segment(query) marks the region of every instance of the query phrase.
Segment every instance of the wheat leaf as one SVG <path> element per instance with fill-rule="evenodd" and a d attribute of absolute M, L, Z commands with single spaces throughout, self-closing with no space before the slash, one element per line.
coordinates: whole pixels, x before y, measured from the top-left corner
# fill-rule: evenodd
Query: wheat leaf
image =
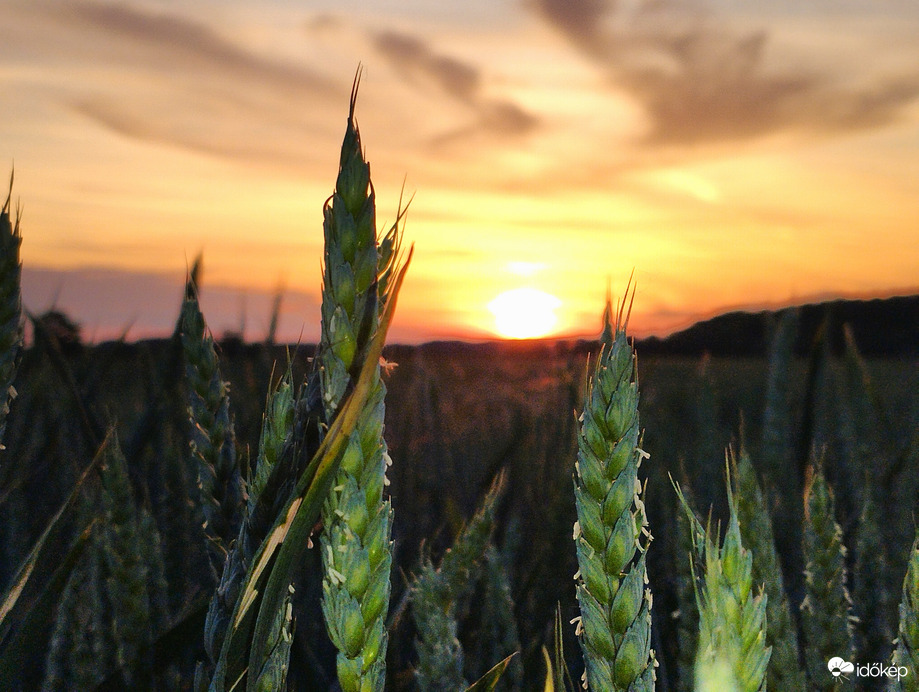
<path fill-rule="evenodd" d="M 496 687 L 502 676 L 513 658 L 517 652 L 511 654 L 488 671 L 485 675 L 472 685 L 467 688 L 465 692 L 492 692 Z"/>
<path fill-rule="evenodd" d="M 366 359 L 354 389 L 341 408 L 310 463 L 301 476 L 291 499 L 255 555 L 252 567 L 240 592 L 211 683 L 212 690 L 225 690 L 236 686 L 248 669 L 259 670 L 270 653 L 269 649 L 272 619 L 283 602 L 293 566 L 306 547 L 308 534 L 318 517 L 322 504 L 339 467 L 342 454 L 368 395 L 373 372 L 381 355 L 387 331 L 395 311 L 396 298 L 412 255 L 411 251 L 395 279 L 391 299 L 386 306 L 378 330 L 369 346 Z"/>

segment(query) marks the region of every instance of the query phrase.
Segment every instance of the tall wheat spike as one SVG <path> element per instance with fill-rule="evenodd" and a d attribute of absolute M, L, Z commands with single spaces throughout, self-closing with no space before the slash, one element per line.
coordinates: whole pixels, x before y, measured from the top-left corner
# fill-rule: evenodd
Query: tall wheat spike
<path fill-rule="evenodd" d="M 892 615 L 896 602 L 896 591 L 888 585 L 887 575 L 892 571 L 889 559 L 890 547 L 886 546 L 882 529 L 887 513 L 887 504 L 878 504 L 883 501 L 877 489 L 869 489 L 864 494 L 864 504 L 854 539 L 856 553 L 851 575 L 853 610 L 856 617 L 854 624 L 854 635 L 855 659 L 861 661 L 882 661 L 890 658 L 894 636 L 895 620 Z M 877 476 L 866 474 L 866 481 Z"/>
<path fill-rule="evenodd" d="M 771 652 L 766 642 L 766 615 L 767 595 L 761 591 L 757 595 L 753 577 L 753 555 L 743 546 L 736 497 L 729 480 L 728 487 L 729 521 L 722 545 L 719 549 L 717 532 L 702 529 L 697 519 L 691 517 L 696 550 L 705 565 L 704 582 L 698 594 L 700 630 L 695 668 L 696 690 L 726 689 L 741 692 L 758 692 L 766 690 L 766 673 Z M 680 495 L 686 511 L 690 511 Z"/>
<path fill-rule="evenodd" d="M 738 518 L 743 543 L 752 553 L 752 573 L 755 584 L 762 586 L 766 595 L 766 642 L 772 649 L 767 676 L 769 686 L 776 690 L 805 690 L 805 677 L 798 660 L 798 642 L 797 629 L 790 611 L 779 561 L 768 507 L 756 477 L 756 473 L 748 453 L 743 448 L 738 459 L 731 459 L 737 492 L 736 499 Z"/>
<path fill-rule="evenodd" d="M 257 550 L 267 534 L 278 512 L 278 508 L 288 499 L 294 480 L 294 421 L 296 404 L 291 383 L 292 374 L 289 368 L 268 399 L 264 415 L 257 457 L 253 474 L 248 485 L 248 496 L 237 539 L 232 545 L 225 561 L 218 586 L 211 600 L 205 624 L 205 648 L 212 663 L 216 663 L 241 588 Z M 285 609 L 285 614 L 279 614 L 276 623 L 277 646 L 271 650 L 271 666 L 266 666 L 260 678 L 282 686 L 286 676 L 287 660 L 279 661 L 281 657 L 289 653 L 290 643 L 287 639 L 292 627 L 292 614 Z"/>
<path fill-rule="evenodd" d="M 578 564 L 577 594 L 581 612 L 577 630 L 585 662 L 585 687 L 600 692 L 654 689 L 655 661 L 651 648 L 651 596 L 647 584 L 645 553 L 650 538 L 637 472 L 645 453 L 639 447 L 637 364 L 625 332 L 628 319 L 626 308 L 628 290 L 613 323 L 611 303 L 607 299 L 600 355 L 589 384 L 585 409 L 581 417 L 574 483 L 577 517 L 574 532 Z"/>
<path fill-rule="evenodd" d="M 207 329 L 195 294 L 185 299 L 182 309 L 182 342 L 185 356 L 187 392 L 192 433 L 191 447 L 198 464 L 200 498 L 206 523 L 205 531 L 210 541 L 212 565 L 216 574 L 220 575 L 226 555 L 238 529 L 244 493 L 236 452 L 232 421 L 230 416 L 228 383 L 222 379 L 213 339 Z"/>
<path fill-rule="evenodd" d="M 289 367 L 268 400 L 263 418 L 257 459 L 252 476 L 247 486 L 248 496 L 243 530 L 240 531 L 239 543 L 246 563 L 250 562 L 276 514 L 275 507 L 279 499 L 286 499 L 287 492 L 282 491 L 277 487 L 284 484 L 284 478 L 289 476 L 289 450 L 285 450 L 285 445 L 289 446 L 291 433 L 295 426 L 295 415 L 298 404 L 292 385 L 292 373 Z"/>
<path fill-rule="evenodd" d="M 677 691 L 682 692 L 690 692 L 694 691 L 695 671 L 695 657 L 698 645 L 699 627 L 699 612 L 696 594 L 697 590 L 696 577 L 703 574 L 701 561 L 696 551 L 693 536 L 692 515 L 683 511 L 677 511 L 676 520 L 677 532 L 674 578 L 678 610 L 672 616 L 676 621 L 678 654 L 676 662 L 677 674 Z M 694 507 L 691 491 L 687 484 L 681 489 L 685 500 L 690 509 Z"/>
<path fill-rule="evenodd" d="M 94 607 L 99 605 L 101 555 L 98 545 L 98 539 L 94 537 L 84 553 L 74 566 L 67 580 L 58 602 L 45 661 L 45 669 L 42 692 L 55 692 L 59 690 L 71 690 L 92 689 L 98 684 L 101 672 L 107 669 L 106 660 L 98 655 L 99 641 L 105 628 L 102 623 L 103 609 Z M 83 501 L 77 511 L 87 517 L 87 524 L 92 511 L 88 501 Z"/>
<path fill-rule="evenodd" d="M 131 672 L 137 662 L 139 653 L 150 641 L 151 612 L 148 582 L 149 569 L 141 538 L 140 519 L 127 472 L 125 461 L 116 436 L 113 430 L 105 442 L 102 472 L 102 503 L 105 513 L 105 528 L 102 534 L 102 552 L 106 573 L 106 591 L 111 613 L 112 630 L 116 647 L 116 663 L 121 669 L 126 684 L 137 683 Z"/>
<path fill-rule="evenodd" d="M 155 673 L 140 654 L 166 626 L 166 589 L 158 534 L 151 515 L 136 504 L 124 457 L 113 428 L 98 451 L 101 458 L 101 495 L 83 499 L 78 512 L 88 518 L 98 505 L 101 509 L 101 530 L 94 536 L 69 575 L 58 603 L 47 655 L 43 690 L 94 690 L 105 676 L 109 685 L 118 684 L 136 689 L 148 689 L 153 685 Z"/>
<path fill-rule="evenodd" d="M 788 593 L 795 594 L 795 607 L 803 589 L 803 580 L 800 573 L 802 536 L 800 499 L 803 493 L 798 466 L 798 439 L 796 414 L 797 396 L 794 390 L 795 345 L 799 335 L 801 316 L 797 307 L 780 311 L 769 349 L 765 400 L 762 417 L 761 437 L 754 453 L 767 487 L 774 494 L 770 512 L 776 534 L 783 537 L 783 556 L 785 561 Z"/>
<path fill-rule="evenodd" d="M 891 643 L 895 636 L 897 600 L 901 585 L 897 580 L 906 568 L 902 553 L 909 553 L 901 539 L 899 527 L 912 525 L 909 479 L 891 485 L 889 481 L 893 458 L 889 445 L 894 435 L 885 434 L 890 428 L 874 393 L 866 365 L 859 352 L 851 329 L 845 325 L 845 349 L 842 371 L 836 381 L 837 425 L 841 448 L 835 471 L 837 511 L 849 546 L 854 548 L 854 556 L 847 556 L 851 571 L 851 588 L 855 614 L 855 656 L 858 661 L 881 661 L 890 658 Z M 856 530 L 850 529 L 859 503 L 861 507 Z"/>
<path fill-rule="evenodd" d="M 477 648 L 478 672 L 474 678 L 485 674 L 487 667 L 513 653 L 522 651 L 515 615 L 515 607 L 508 575 L 508 565 L 506 557 L 497 547 L 491 545 L 485 550 L 482 581 L 484 588 L 481 604 L 480 633 L 480 641 Z M 522 683 L 523 669 L 519 656 L 514 656 L 495 690 L 519 690 Z"/>
<path fill-rule="evenodd" d="M 382 690 L 385 684 L 385 662 L 388 638 L 385 622 L 390 596 L 392 509 L 384 498 L 385 472 L 389 459 L 382 436 L 385 390 L 377 364 L 368 401 L 361 412 L 332 491 L 322 510 L 324 529 L 320 537 L 324 571 L 322 607 L 328 631 L 338 651 L 337 676 L 344 692 Z M 327 423 L 331 422 L 347 389 L 363 366 L 364 352 L 379 324 L 381 300 L 378 279 L 381 259 L 376 237 L 375 198 L 354 115 L 360 72 L 354 82 L 335 191 L 324 208 L 325 251 L 321 314 L 322 330 L 318 355 L 322 401 Z M 384 267 L 391 261 L 384 256 Z"/>
<path fill-rule="evenodd" d="M 259 692 L 272 692 L 285 689 L 289 664 L 294 628 L 292 602 L 293 587 L 290 586 L 288 595 L 283 602 L 281 608 L 275 613 L 269 637 L 269 643 L 270 647 L 260 670 L 254 672 L 255 683 L 251 688 Z"/>
<path fill-rule="evenodd" d="M 11 175 L 10 192 L 0 212 L 0 450 L 3 450 L 3 438 L 10 401 L 16 395 L 13 386 L 22 340 L 21 281 L 20 245 L 21 247 L 20 214 L 16 214 L 15 222 L 11 217 L 10 202 L 12 191 L 12 177 Z"/>
<path fill-rule="evenodd" d="M 453 545 L 444 555 L 438 568 L 426 558 L 412 584 L 412 614 L 418 635 L 416 645 L 419 661 L 415 671 L 415 678 L 421 692 L 452 692 L 465 689 L 467 684 L 464 675 L 464 652 L 458 637 L 457 607 L 460 601 L 470 593 L 475 586 L 475 577 L 485 557 L 494 525 L 496 506 L 504 486 L 502 475 L 492 486 L 476 513 L 456 539 Z"/>
<path fill-rule="evenodd" d="M 906 676 L 891 686 L 891 690 L 902 690 L 906 692 L 919 692 L 919 536 L 913 544 L 906 574 L 903 584 L 902 598 L 899 608 L 900 618 L 898 635 L 892 661 L 893 666 L 904 666 L 907 670 Z"/>
<path fill-rule="evenodd" d="M 841 540 L 842 532 L 836 521 L 832 493 L 821 470 L 813 470 L 805 500 L 804 551 L 806 562 L 805 579 L 806 593 L 802 606 L 802 630 L 809 690 L 833 690 L 837 680 L 828 672 L 827 663 L 831 658 L 840 657 L 850 661 L 853 651 L 853 642 L 851 622 L 851 602 L 846 585 L 845 550 Z"/>

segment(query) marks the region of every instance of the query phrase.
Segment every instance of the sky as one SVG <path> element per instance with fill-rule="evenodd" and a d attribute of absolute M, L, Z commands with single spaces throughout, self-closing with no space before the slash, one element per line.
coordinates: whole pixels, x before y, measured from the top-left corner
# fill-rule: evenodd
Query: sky
<path fill-rule="evenodd" d="M 273 294 L 282 291 L 280 339 L 312 341 L 318 337 L 323 203 L 332 192 L 354 74 L 363 66 L 356 116 L 375 185 L 379 229 L 390 226 L 402 199 L 411 198 L 404 239 L 416 247 L 390 341 L 419 342 L 433 339 L 596 335 L 607 291 L 621 295 L 632 272 L 637 290 L 629 329 L 636 335 L 664 334 L 727 309 L 773 307 L 834 297 L 874 297 L 919 292 L 919 10 L 916 0 L 491 0 L 259 1 L 224 0 L 92 1 L 0 0 L 0 170 L 15 168 L 13 198 L 22 208 L 23 301 L 31 312 L 60 308 L 80 322 L 87 340 L 166 334 L 175 323 L 185 272 L 198 253 L 203 253 L 202 308 L 213 332 L 241 331 L 251 340 L 265 337 Z"/>

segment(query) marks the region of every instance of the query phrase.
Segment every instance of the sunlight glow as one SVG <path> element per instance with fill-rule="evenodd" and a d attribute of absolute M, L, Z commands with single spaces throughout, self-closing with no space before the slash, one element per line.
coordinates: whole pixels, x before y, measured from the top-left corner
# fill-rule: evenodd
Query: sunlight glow
<path fill-rule="evenodd" d="M 489 303 L 488 308 L 494 314 L 496 331 L 503 337 L 516 339 L 537 338 L 550 334 L 557 321 L 557 317 L 554 311 L 563 303 L 555 296 L 533 288 L 518 288 L 502 293 Z"/>
<path fill-rule="evenodd" d="M 538 263 L 522 261 L 511 261 L 506 264 L 506 268 L 509 272 L 522 277 L 532 277 L 541 270 L 545 268 L 546 265 L 542 263 Z"/>

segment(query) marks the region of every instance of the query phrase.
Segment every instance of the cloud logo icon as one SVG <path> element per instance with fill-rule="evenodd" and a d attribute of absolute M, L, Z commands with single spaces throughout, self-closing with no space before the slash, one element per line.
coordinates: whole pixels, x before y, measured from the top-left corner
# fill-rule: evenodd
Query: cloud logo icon
<path fill-rule="evenodd" d="M 846 661 L 840 657 L 834 657 L 828 661 L 827 667 L 834 677 L 838 677 L 841 675 L 854 672 L 855 668 L 854 664 Z"/>

